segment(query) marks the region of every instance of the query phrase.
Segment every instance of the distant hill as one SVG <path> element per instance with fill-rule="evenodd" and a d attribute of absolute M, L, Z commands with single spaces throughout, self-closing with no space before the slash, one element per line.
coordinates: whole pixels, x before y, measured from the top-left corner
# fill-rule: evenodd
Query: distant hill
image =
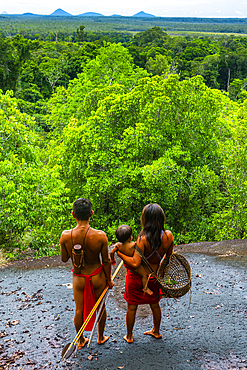
<path fill-rule="evenodd" d="M 114 14 L 112 15 L 110 16 L 112 17 L 124 17 L 122 15 Z"/>
<path fill-rule="evenodd" d="M 31 13 L 24 13 L 21 15 L 26 16 L 39 16 L 37 14 Z"/>
<path fill-rule="evenodd" d="M 8 14 L 6 11 L 4 11 L 0 14 L 4 15 L 5 13 L 5 15 Z"/>
<path fill-rule="evenodd" d="M 54 16 L 71 16 L 71 14 L 59 8 L 60 9 L 58 9 L 51 14 L 49 15 Z"/>
<path fill-rule="evenodd" d="M 105 16 L 99 13 L 91 12 L 87 12 L 85 13 L 78 15 L 81 16 L 90 16 L 91 17 L 96 16 Z"/>
<path fill-rule="evenodd" d="M 133 17 L 155 17 L 155 15 L 149 14 L 142 11 L 132 16 Z"/>

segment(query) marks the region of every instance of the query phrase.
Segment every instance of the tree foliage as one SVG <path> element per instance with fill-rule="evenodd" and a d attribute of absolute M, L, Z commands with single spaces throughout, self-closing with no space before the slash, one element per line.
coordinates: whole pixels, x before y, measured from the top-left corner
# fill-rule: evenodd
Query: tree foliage
<path fill-rule="evenodd" d="M 11 49 L 30 58 L 25 68 L 18 69 L 19 76 L 18 81 L 24 87 L 17 100 L 9 91 L 0 94 L 0 138 L 1 142 L 0 161 L 0 240 L 7 250 L 22 248 L 24 239 L 28 238 L 28 245 L 41 254 L 56 253 L 61 230 L 72 226 L 72 219 L 69 215 L 72 202 L 79 197 L 87 197 L 91 199 L 94 209 L 94 226 L 107 232 L 109 239 L 113 239 L 116 227 L 123 223 L 132 225 L 136 236 L 140 228 L 140 214 L 144 204 L 157 201 L 164 209 L 167 217 L 167 225 L 173 232 L 177 243 L 234 238 L 245 238 L 247 230 L 246 204 L 247 192 L 246 100 L 245 79 L 227 79 L 229 94 L 216 88 L 221 82 L 223 67 L 231 70 L 231 63 L 236 63 L 236 59 L 230 60 L 211 44 L 211 40 L 177 40 L 169 51 L 166 47 L 169 39 L 163 30 L 155 29 L 137 37 L 136 51 L 141 47 L 150 73 L 134 63 L 133 48 L 129 51 L 122 44 L 106 43 L 101 47 L 93 43 L 84 43 L 72 46 L 50 42 L 30 44 L 27 49 Z M 37 130 L 38 113 L 34 117 L 32 107 L 26 105 L 25 109 L 30 110 L 30 114 L 23 113 L 17 108 L 26 104 L 23 93 L 32 96 L 31 104 L 36 106 L 37 112 L 43 110 L 50 131 L 47 137 Z M 44 91 L 49 91 L 44 76 L 55 67 L 58 60 L 67 62 L 61 66 L 61 81 L 56 79 L 57 87 L 50 83 L 49 102 L 44 103 Z M 75 55 L 80 55 L 81 70 L 69 82 L 62 74 L 69 76 L 77 65 Z M 188 76 L 183 78 L 172 69 L 174 60 Z M 245 69 L 241 57 L 238 65 L 243 77 Z M 231 48 L 238 50 L 240 46 L 232 41 Z M 158 71 L 159 61 L 163 61 L 163 69 Z M 210 69 L 216 69 L 210 78 Z M 4 39 L 3 44 L 7 51 L 7 46 Z M 187 69 L 182 68 L 187 63 Z M 50 247 L 55 246 L 54 252 Z"/>
<path fill-rule="evenodd" d="M 226 152 L 230 155 L 231 151 L 229 141 L 239 118 L 232 118 L 240 114 L 240 107 L 218 90 L 212 90 L 205 85 L 201 77 L 196 77 L 180 82 L 178 75 L 147 77 L 138 79 L 134 87 L 129 90 L 129 73 L 115 84 L 104 83 L 104 76 L 98 74 L 99 87 L 93 86 L 85 96 L 86 81 L 82 84 L 80 79 L 73 81 L 68 93 L 68 100 L 65 105 L 61 93 L 54 96 L 52 103 L 54 107 L 51 116 L 55 126 L 62 123 L 63 130 L 59 136 L 59 159 L 56 155 L 58 142 L 55 138 L 51 150 L 54 157 L 50 164 L 59 161 L 63 169 L 62 176 L 71 191 L 72 199 L 83 194 L 91 199 L 97 208 L 95 223 L 111 233 L 118 223 L 129 223 L 139 225 L 140 210 L 147 202 L 158 202 L 166 210 L 169 227 L 173 228 L 178 242 L 184 242 L 197 240 L 219 240 L 223 229 L 214 221 L 221 217 L 221 211 L 229 206 L 230 198 L 226 197 L 230 186 L 222 169 L 225 165 L 230 172 L 231 163 L 224 164 L 227 157 Z M 86 70 L 86 75 L 95 82 L 99 65 L 91 61 Z M 242 238 L 246 232 L 246 223 L 242 223 L 237 236 Z M 121 58 L 115 58 L 114 63 L 121 63 Z M 57 117 L 56 123 L 53 117 Z"/>
<path fill-rule="evenodd" d="M 16 102 L 8 92 L 4 96 L 1 92 L 0 97 L 0 138 L 1 142 L 0 159 L 0 240 L 1 246 L 12 252 L 14 248 L 22 249 L 23 245 L 23 237 L 28 236 L 30 246 L 42 254 L 45 253 L 52 254 L 50 247 L 53 243 L 57 245 L 57 232 L 64 221 L 64 217 L 68 210 L 66 203 L 68 190 L 66 190 L 63 183 L 59 178 L 59 171 L 56 165 L 51 169 L 46 167 L 44 160 L 44 143 L 41 143 L 41 137 L 33 130 L 34 124 L 34 120 L 29 116 L 20 112 L 17 108 Z"/>

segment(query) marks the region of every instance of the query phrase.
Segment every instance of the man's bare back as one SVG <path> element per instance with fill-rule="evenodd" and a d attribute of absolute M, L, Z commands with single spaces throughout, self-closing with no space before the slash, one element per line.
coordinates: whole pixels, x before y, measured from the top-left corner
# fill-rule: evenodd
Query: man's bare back
<path fill-rule="evenodd" d="M 108 241 L 106 236 L 104 232 L 100 230 L 96 230 L 90 227 L 87 233 L 85 243 L 83 247 L 85 252 L 84 257 L 84 266 L 81 267 L 81 272 L 84 274 L 90 274 L 93 270 L 101 265 L 101 259 L 105 259 L 106 264 L 108 261 Z M 62 233 L 60 242 L 62 242 L 61 247 L 61 258 L 64 263 L 70 258 L 72 259 L 72 249 L 74 244 L 82 244 L 84 236 L 89 226 L 84 224 L 80 225 L 77 224 L 75 228 L 71 230 L 66 230 Z M 71 236 L 71 232 L 72 230 L 72 239 Z M 73 245 L 72 244 L 73 239 Z"/>
<path fill-rule="evenodd" d="M 67 230 L 63 231 L 60 239 L 61 253 L 61 258 L 63 262 L 67 262 L 70 257 L 72 259 L 74 267 L 73 280 L 73 290 L 76 307 L 74 321 L 75 326 L 77 333 L 83 324 L 83 315 L 89 307 L 84 305 L 84 294 L 85 284 L 88 278 L 92 280 L 93 290 L 92 294 L 97 301 L 107 283 L 111 289 L 115 283 L 111 279 L 111 265 L 109 261 L 108 248 L 108 241 L 104 232 L 89 227 L 89 219 L 93 214 L 91 202 L 84 198 L 80 198 L 74 203 L 72 215 L 77 224 L 75 228 L 71 230 Z M 105 310 L 99 325 L 99 330 L 97 344 L 103 344 L 109 337 L 103 335 L 106 317 L 106 312 Z M 84 252 L 83 255 L 82 263 L 78 265 L 73 260 L 73 248 L 77 245 L 81 246 Z M 79 349 L 83 347 L 88 341 L 82 334 L 79 340 Z"/>

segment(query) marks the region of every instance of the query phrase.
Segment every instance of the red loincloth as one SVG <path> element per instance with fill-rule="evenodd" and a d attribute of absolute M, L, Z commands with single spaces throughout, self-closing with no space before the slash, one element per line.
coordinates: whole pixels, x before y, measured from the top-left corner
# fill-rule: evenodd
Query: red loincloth
<path fill-rule="evenodd" d="M 127 272 L 125 284 L 125 289 L 124 298 L 127 302 L 127 303 L 131 305 L 150 304 L 158 303 L 160 299 L 159 294 L 160 296 L 161 292 L 158 284 L 153 277 L 150 277 L 148 284 L 148 287 L 153 291 L 153 295 L 149 295 L 149 294 L 143 292 L 142 277 L 138 274 L 133 272 L 129 269 L 127 267 Z"/>
<path fill-rule="evenodd" d="M 84 323 L 86 319 L 94 306 L 96 302 L 96 300 L 93 286 L 91 277 L 100 274 L 103 270 L 103 265 L 102 265 L 94 271 L 89 275 L 79 274 L 74 274 L 74 268 L 72 271 L 75 276 L 83 277 L 85 278 L 84 295 L 84 300 L 83 317 L 83 321 Z M 95 312 L 90 320 L 84 330 L 87 331 L 91 331 L 93 327 L 96 317 L 96 312 Z"/>

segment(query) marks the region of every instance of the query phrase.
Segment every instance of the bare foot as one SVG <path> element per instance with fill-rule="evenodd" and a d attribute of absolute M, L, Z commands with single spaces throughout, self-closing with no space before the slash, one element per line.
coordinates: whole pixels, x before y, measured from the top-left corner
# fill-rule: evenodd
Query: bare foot
<path fill-rule="evenodd" d="M 125 339 L 127 343 L 132 343 L 133 341 L 133 335 L 132 335 L 130 340 L 129 338 L 128 340 L 127 335 L 122 338 Z"/>
<path fill-rule="evenodd" d="M 154 330 L 152 330 L 144 332 L 144 335 L 150 335 L 156 338 L 156 339 L 160 339 L 163 337 L 159 334 L 156 334 L 152 331 Z"/>
<path fill-rule="evenodd" d="M 109 338 L 110 337 L 105 336 L 104 335 L 102 340 L 99 340 L 98 338 L 97 343 L 98 344 L 102 344 L 106 342 Z"/>
<path fill-rule="evenodd" d="M 89 340 L 88 338 L 84 338 L 84 341 L 80 342 L 82 341 L 79 342 L 77 350 L 79 350 L 83 348 L 86 344 L 87 342 L 88 344 Z"/>
<path fill-rule="evenodd" d="M 144 293 L 146 293 L 150 295 L 153 295 L 153 291 L 151 291 L 148 287 L 144 289 L 143 288 Z"/>

